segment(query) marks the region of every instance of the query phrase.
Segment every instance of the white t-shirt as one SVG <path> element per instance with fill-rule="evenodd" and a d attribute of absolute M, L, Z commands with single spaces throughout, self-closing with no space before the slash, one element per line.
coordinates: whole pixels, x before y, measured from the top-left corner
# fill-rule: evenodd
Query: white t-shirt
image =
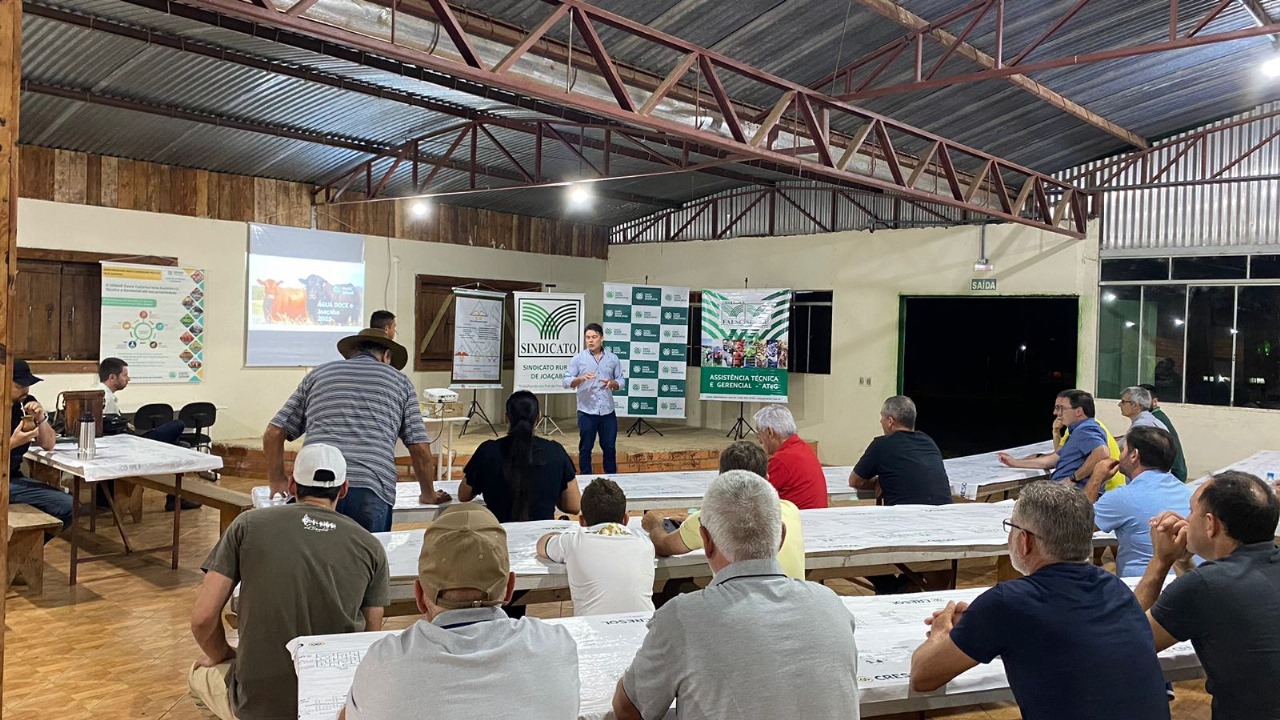
<path fill-rule="evenodd" d="M 549 539 L 546 545 L 546 554 L 551 560 L 566 564 L 575 616 L 616 613 L 653 611 L 652 593 L 655 571 L 655 552 L 652 542 L 647 536 L 616 523 L 604 523 L 559 534 Z"/>
<path fill-rule="evenodd" d="M 509 619 L 499 607 L 450 610 L 437 616 L 432 624 L 422 619 L 401 633 L 375 641 L 357 667 L 345 708 L 347 720 L 387 720 L 422 717 L 461 718 L 500 718 L 516 716 L 529 720 L 564 720 L 578 717 L 580 688 L 576 642 L 564 626 L 549 624 L 535 618 Z"/>
<path fill-rule="evenodd" d="M 114 392 L 104 383 L 100 382 L 94 389 L 103 390 L 105 395 L 104 414 L 109 415 L 116 415 L 120 414 L 116 396 Z"/>

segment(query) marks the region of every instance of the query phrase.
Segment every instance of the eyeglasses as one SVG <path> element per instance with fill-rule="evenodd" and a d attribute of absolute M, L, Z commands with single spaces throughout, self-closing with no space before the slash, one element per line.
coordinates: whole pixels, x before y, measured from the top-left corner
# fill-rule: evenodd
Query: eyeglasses
<path fill-rule="evenodd" d="M 1053 413 L 1056 414 L 1068 412 L 1072 409 L 1074 409 L 1069 406 L 1063 406 L 1055 405 L 1053 408 Z"/>
<path fill-rule="evenodd" d="M 1134 402 L 1130 400 L 1123 399 L 1118 402 L 1118 406 L 1130 405 L 1134 404 Z"/>
<path fill-rule="evenodd" d="M 1011 519 L 1002 520 L 1002 527 L 1005 532 L 1008 533 L 1012 531 L 1012 529 L 1016 529 L 1030 535 L 1035 535 L 1035 533 L 1027 529 L 1017 525 L 1011 522 Z"/>

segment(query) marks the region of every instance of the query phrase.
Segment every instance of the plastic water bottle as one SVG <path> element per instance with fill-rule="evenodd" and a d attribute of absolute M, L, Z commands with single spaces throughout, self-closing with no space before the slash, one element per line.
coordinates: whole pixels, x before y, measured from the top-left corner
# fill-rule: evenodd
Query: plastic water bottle
<path fill-rule="evenodd" d="M 93 460 L 96 453 L 96 423 L 91 412 L 86 411 L 81 415 L 79 428 L 77 452 L 78 458 L 82 460 Z"/>

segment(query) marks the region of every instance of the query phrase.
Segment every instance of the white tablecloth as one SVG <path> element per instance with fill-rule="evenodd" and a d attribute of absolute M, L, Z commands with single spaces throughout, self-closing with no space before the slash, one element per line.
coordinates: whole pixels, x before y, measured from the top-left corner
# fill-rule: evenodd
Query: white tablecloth
<path fill-rule="evenodd" d="M 707 487 L 718 473 L 713 470 L 639 473 L 627 473 L 604 475 L 618 482 L 627 496 L 629 509 L 641 511 L 656 508 L 695 508 L 700 506 Z M 954 496 L 974 500 L 984 497 L 993 486 L 1046 476 L 1045 471 L 1012 469 L 1001 465 L 996 458 L 996 451 L 982 454 L 944 460 Z M 419 503 L 420 490 L 417 482 L 400 482 L 397 486 L 397 498 L 394 508 L 394 517 L 397 522 L 431 521 L 446 505 Z M 832 466 L 823 468 L 831 502 L 856 500 L 859 494 L 847 485 L 852 466 Z M 1018 457 L 1052 451 L 1051 442 L 1046 441 L 1003 451 Z M 267 506 L 267 490 L 265 486 L 253 489 L 255 506 Z M 457 498 L 458 481 L 438 481 L 435 485 Z M 595 476 L 579 479 L 583 489 Z"/>
<path fill-rule="evenodd" d="M 951 600 L 971 600 L 986 588 L 969 588 L 952 591 L 906 595 L 842 598 L 856 620 L 861 714 L 867 715 L 971 704 L 983 693 L 1008 690 L 1007 680 L 1000 660 L 969 670 L 938 691 L 918 694 L 909 690 L 910 653 L 924 640 L 924 619 Z M 581 691 L 580 717 L 596 720 L 608 714 L 616 681 L 630 663 L 646 634 L 648 613 L 567 618 L 547 621 L 566 626 L 578 644 Z M 332 720 L 343 705 L 358 663 L 373 642 L 392 632 L 301 637 L 289 643 L 299 681 L 299 720 Z M 1166 674 L 1179 679 L 1193 675 L 1199 664 L 1190 643 L 1179 643 L 1159 655 Z M 768 662 L 767 653 L 762 653 L 755 661 Z"/>
<path fill-rule="evenodd" d="M 1240 471 L 1253 474 L 1266 482 L 1268 473 L 1274 474 L 1274 480 L 1280 480 L 1280 451 L 1270 450 L 1263 450 L 1255 453 L 1247 458 L 1203 476 L 1189 483 L 1193 490 L 1203 484 L 1213 475 L 1229 470 Z M 1277 524 L 1276 537 L 1280 540 L 1280 524 Z M 1280 493 L 1280 488 L 1273 485 L 1273 489 Z"/>
<path fill-rule="evenodd" d="M 818 569 L 989 557 L 1007 554 L 1007 536 L 1000 523 L 1012 513 L 1013 501 L 995 503 L 970 503 L 941 506 L 856 506 L 800 511 L 804 528 L 807 569 Z M 569 588 L 565 566 L 536 557 L 536 542 L 546 532 L 571 530 L 577 523 L 567 521 L 538 521 L 506 524 L 511 571 L 517 574 L 517 590 Z M 375 533 L 388 552 L 392 600 L 411 599 L 424 530 Z M 707 576 L 711 573 L 701 550 L 684 555 L 655 560 L 659 578 Z M 1114 536 L 1099 532 L 1095 537 L 1098 542 L 1109 542 Z M 638 527 L 638 518 L 633 518 L 632 525 Z"/>
<path fill-rule="evenodd" d="M 93 482 L 141 476 L 170 475 L 219 470 L 223 465 L 221 457 L 169 444 L 130 435 L 116 435 L 96 439 L 96 456 L 91 460 L 82 460 L 77 457 L 76 443 L 58 443 L 52 451 L 30 448 L 24 456 L 29 461 L 49 466 Z"/>

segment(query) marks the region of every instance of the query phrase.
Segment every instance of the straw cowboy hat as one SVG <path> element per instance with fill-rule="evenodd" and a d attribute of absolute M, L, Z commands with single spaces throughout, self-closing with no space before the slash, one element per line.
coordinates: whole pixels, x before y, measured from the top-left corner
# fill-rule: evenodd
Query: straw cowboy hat
<path fill-rule="evenodd" d="M 390 350 L 390 365 L 397 370 L 401 370 L 407 365 L 408 353 L 406 348 L 388 337 L 384 330 L 375 328 L 365 328 L 355 335 L 345 337 L 337 343 L 337 349 L 342 356 L 349 359 L 356 353 L 356 349 L 361 343 L 372 342 Z"/>

